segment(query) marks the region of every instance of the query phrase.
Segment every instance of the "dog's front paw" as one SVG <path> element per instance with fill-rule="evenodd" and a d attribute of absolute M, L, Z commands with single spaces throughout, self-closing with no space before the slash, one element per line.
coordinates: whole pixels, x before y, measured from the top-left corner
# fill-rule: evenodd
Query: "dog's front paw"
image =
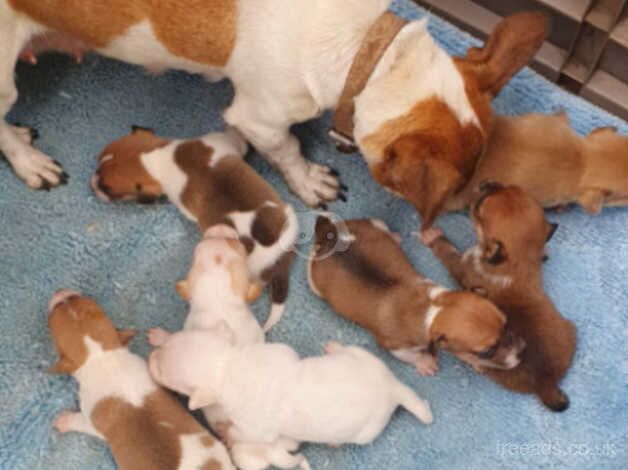
<path fill-rule="evenodd" d="M 300 197 L 306 205 L 313 207 L 324 207 L 325 203 L 334 201 L 338 199 L 346 201 L 346 196 L 344 193 L 347 189 L 345 186 L 341 185 L 338 179 L 338 173 L 328 167 L 311 163 L 307 163 L 307 165 L 294 170 L 285 176 L 292 191 Z"/>
<path fill-rule="evenodd" d="M 170 333 L 163 329 L 159 328 L 151 328 L 147 333 L 147 340 L 150 345 L 156 347 L 163 345 L 170 335 Z"/>
<path fill-rule="evenodd" d="M 67 183 L 69 176 L 65 172 L 59 163 L 53 160 L 41 152 L 29 146 L 26 151 L 16 155 L 11 160 L 15 173 L 19 177 L 30 187 L 34 189 L 47 190 Z M 15 132 L 19 139 L 26 143 L 27 138 L 25 131 L 19 133 Z"/>
<path fill-rule="evenodd" d="M 417 235 L 421 243 L 426 246 L 431 246 L 436 240 L 444 235 L 443 231 L 436 227 L 432 227 L 422 231 Z"/>
<path fill-rule="evenodd" d="M 438 371 L 439 367 L 438 358 L 428 353 L 424 353 L 426 354 L 422 354 L 415 364 L 416 369 L 419 374 L 423 376 L 434 376 Z"/>

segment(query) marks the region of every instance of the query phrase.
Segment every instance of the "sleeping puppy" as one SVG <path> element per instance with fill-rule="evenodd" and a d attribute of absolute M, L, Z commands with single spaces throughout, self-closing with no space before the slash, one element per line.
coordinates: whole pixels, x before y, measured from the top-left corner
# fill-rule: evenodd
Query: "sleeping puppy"
<path fill-rule="evenodd" d="M 289 272 L 293 256 L 293 248 L 298 232 L 298 224 L 293 208 L 282 201 L 272 187 L 243 160 L 247 145 L 235 131 L 224 133 L 212 133 L 195 140 L 168 140 L 157 136 L 149 130 L 135 126 L 132 133 L 109 144 L 100 155 L 98 169 L 92 179 L 92 189 L 104 201 L 134 200 L 143 203 L 155 202 L 165 194 L 188 219 L 196 222 L 203 233 L 212 226 L 225 223 L 234 227 L 248 253 L 248 268 L 255 283 L 269 284 L 272 307 L 266 328 L 270 329 L 281 317 L 288 292 Z"/>
<path fill-rule="evenodd" d="M 329 303 L 331 307 L 343 317 L 353 321 L 372 332 L 378 344 L 388 350 L 398 359 L 413 364 L 421 375 L 434 375 L 438 368 L 438 350 L 443 349 L 472 364 L 490 368 L 513 368 L 519 363 L 519 355 L 526 344 L 507 329 L 505 315 L 489 301 L 474 293 L 448 290 L 421 276 L 408 261 L 399 244 L 383 222 L 376 220 L 353 220 L 344 222 L 344 226 L 333 223 L 322 215 L 316 223 L 316 241 L 309 260 L 308 277 L 312 290 Z M 338 238 L 347 240 L 350 244 L 345 247 L 338 247 Z"/>
<path fill-rule="evenodd" d="M 203 468 L 235 470 L 222 443 L 213 438 L 170 394 L 156 384 L 150 377 L 146 361 L 128 350 L 126 346 L 135 332 L 117 329 L 95 301 L 69 290 L 60 290 L 53 295 L 49 305 L 49 328 L 60 357 L 50 371 L 54 373 L 72 374 L 79 384 L 80 411 L 65 411 L 55 422 L 55 428 L 61 432 L 81 432 L 105 440 L 111 449 L 118 467 L 123 470 L 194 470 Z"/>
<path fill-rule="evenodd" d="M 212 329 L 178 332 L 167 338 L 160 347 L 151 353 L 148 366 L 155 380 L 167 387 L 189 396 L 191 409 L 218 403 L 226 409 L 233 424 L 230 432 L 234 440 L 253 443 L 271 443 L 280 438 L 339 446 L 343 444 L 369 444 L 382 432 L 397 407 L 401 405 L 426 424 L 432 423 L 432 415 L 428 404 L 416 396 L 412 390 L 397 380 L 383 362 L 362 348 L 356 347 L 345 347 L 333 342 L 326 344 L 326 355 L 301 359 L 293 349 L 283 344 L 256 344 L 238 347 L 235 343 L 233 332 L 225 325 Z"/>
<path fill-rule="evenodd" d="M 476 196 L 476 189 L 482 181 L 494 181 L 502 184 L 519 186 L 545 208 L 566 206 L 571 203 L 578 203 L 587 211 L 593 214 L 599 214 L 604 206 L 628 206 L 628 136 L 618 135 L 614 128 L 598 128 L 585 137 L 580 137 L 570 128 L 566 113 L 562 112 L 555 115 L 546 115 L 534 113 L 517 117 L 497 116 L 485 153 L 480 159 L 474 174 L 464 190 L 450 198 L 446 205 L 446 210 L 457 210 L 469 207 Z"/>
<path fill-rule="evenodd" d="M 391 0 L 291 2 L 287 8 L 285 0 L 183 0 L 156 2 L 133 0 L 73 0 L 0 0 L 0 102 L 0 116 L 5 116 L 17 99 L 13 68 L 19 56 L 30 59 L 48 47 L 76 54 L 89 50 L 156 71 L 173 68 L 201 74 L 212 82 L 228 77 L 236 89 L 234 100 L 224 114 L 225 121 L 243 134 L 283 175 L 290 188 L 312 207 L 337 198 L 341 188 L 336 175 L 328 168 L 304 160 L 298 140 L 289 132 L 292 125 L 320 116 L 326 110 L 336 108 L 335 136 L 360 148 L 378 182 L 416 205 L 427 227 L 442 208 L 445 200 L 469 179 L 491 129 L 491 100 L 507 82 L 536 53 L 548 31 L 544 16 L 524 12 L 502 20 L 483 47 L 462 58 L 451 58 L 431 37 L 425 20 L 407 21 L 388 11 Z M 19 132 L 2 121 L 0 125 L 0 147 L 19 176 L 33 188 L 55 186 L 62 180 L 60 166 L 19 137 Z"/>
<path fill-rule="evenodd" d="M 463 287 L 483 293 L 507 314 L 509 327 L 524 339 L 527 345 L 523 352 L 521 362 L 516 368 L 509 370 L 481 369 L 492 379 L 506 388 L 519 392 L 537 395 L 546 407 L 554 411 L 565 411 L 570 403 L 567 396 L 558 386 L 572 363 L 576 342 L 576 329 L 570 321 L 561 316 L 543 289 L 541 264 L 545 256 L 545 243 L 550 240 L 557 226 L 547 222 L 542 209 L 535 200 L 517 187 L 503 187 L 494 183 L 485 183 L 481 189 L 482 194 L 472 208 L 472 218 L 476 228 L 478 243 L 463 255 L 435 228 L 423 234 L 423 241 L 446 266 L 452 275 Z"/>

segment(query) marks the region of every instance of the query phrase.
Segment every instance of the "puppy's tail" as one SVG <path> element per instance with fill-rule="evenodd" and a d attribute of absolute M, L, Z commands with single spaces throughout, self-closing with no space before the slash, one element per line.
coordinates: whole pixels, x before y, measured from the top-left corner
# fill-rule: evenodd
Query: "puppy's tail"
<path fill-rule="evenodd" d="M 431 424 L 433 421 L 433 416 L 429 404 L 424 400 L 418 397 L 412 389 L 401 383 L 398 383 L 397 388 L 397 399 L 401 405 L 421 421 L 426 424 Z"/>
<path fill-rule="evenodd" d="M 539 391 L 538 395 L 544 405 L 549 409 L 555 412 L 562 412 L 568 409 L 570 404 L 568 396 L 556 385 L 552 385 L 545 388 Z"/>

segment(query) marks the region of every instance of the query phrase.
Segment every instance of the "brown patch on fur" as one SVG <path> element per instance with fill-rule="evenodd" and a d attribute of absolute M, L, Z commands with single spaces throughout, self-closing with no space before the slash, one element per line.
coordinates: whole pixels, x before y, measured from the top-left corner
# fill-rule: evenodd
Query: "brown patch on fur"
<path fill-rule="evenodd" d="M 464 259 L 451 243 L 442 236 L 433 243 L 432 248 L 460 284 L 469 289 L 481 288 L 486 294 L 507 316 L 509 328 L 526 341 L 526 347 L 521 355 L 522 361 L 516 368 L 508 370 L 485 369 L 485 374 L 504 387 L 517 392 L 536 394 L 547 407 L 555 411 L 564 411 L 569 405 L 568 397 L 557 387 L 572 363 L 576 342 L 576 329 L 572 323 L 561 316 L 543 289 L 541 265 L 545 254 L 545 244 L 556 229 L 546 221 L 542 208 L 528 195 L 519 188 L 510 187 L 494 190 L 488 195 L 484 195 L 473 211 L 473 217 L 478 229 L 478 245 L 481 250 L 497 243 L 502 255 L 497 265 L 481 258 L 481 271 L 477 271 L 477 262 L 469 257 Z M 493 282 L 489 276 L 509 277 L 510 283 Z"/>
<path fill-rule="evenodd" d="M 211 459 L 205 463 L 201 468 L 201 470 L 220 470 L 223 468 L 221 464 L 217 460 L 213 459 Z"/>
<path fill-rule="evenodd" d="M 479 352 L 489 346 L 499 342 L 504 333 L 505 316 L 490 302 L 475 294 L 468 292 L 445 292 L 434 300 L 429 299 L 429 290 L 435 285 L 415 271 L 399 245 L 390 234 L 375 227 L 370 220 L 352 220 L 345 222 L 350 232 L 356 239 L 346 251 L 335 251 L 331 256 L 313 261 L 311 267 L 311 279 L 316 289 L 337 313 L 371 331 L 379 345 L 389 350 L 405 349 L 417 347 L 428 348 L 431 343 L 459 355 Z M 326 245 L 334 242 L 321 227 L 322 222 L 317 224 L 317 254 L 330 252 Z M 432 304 L 442 308 L 429 331 L 425 331 L 425 315 Z M 501 360 L 507 351 L 503 348 L 494 360 Z"/>
<path fill-rule="evenodd" d="M 385 123 L 378 131 L 363 140 L 363 146 L 376 154 L 383 155 L 382 160 L 371 168 L 374 177 L 380 184 L 403 197 L 415 206 L 422 218 L 422 227 L 429 227 L 440 211 L 446 199 L 461 187 L 472 174 L 477 160 L 483 148 L 483 137 L 481 131 L 472 124 L 462 125 L 455 114 L 441 101 L 434 97 L 417 104 L 412 110 L 403 116 Z"/>
<path fill-rule="evenodd" d="M 90 0 L 8 0 L 8 2 L 15 10 L 28 16 L 37 22 L 59 32 L 64 33 L 79 39 L 91 48 L 103 48 L 114 39 L 124 33 L 127 29 L 143 20 L 147 15 L 148 2 L 141 1 L 115 0 L 104 1 Z"/>
<path fill-rule="evenodd" d="M 48 323 L 53 340 L 59 355 L 59 362 L 49 370 L 53 373 L 60 373 L 71 374 L 83 365 L 88 356 L 88 352 L 85 342 L 86 335 L 99 344 L 105 352 L 125 346 L 130 340 L 132 336 L 129 330 L 118 331 L 102 309 L 94 300 L 80 296 L 72 296 L 56 306 L 49 316 Z"/>
<path fill-rule="evenodd" d="M 187 0 L 182 4 L 182 0 L 160 0 L 150 17 L 156 36 L 166 47 L 173 54 L 193 61 L 214 66 L 223 66 L 227 64 L 236 41 L 237 21 L 237 0 Z"/>
<path fill-rule="evenodd" d="M 141 470 L 170 469 L 178 468 L 182 459 L 181 436 L 192 434 L 202 434 L 202 444 L 208 447 L 218 444 L 209 434 L 172 396 L 162 389 L 158 389 L 146 398 L 142 407 L 136 407 L 121 399 L 113 397 L 101 400 L 93 409 L 91 419 L 95 427 L 106 439 L 111 448 L 118 466 L 123 469 Z M 217 469 L 222 468 L 219 463 Z"/>
<path fill-rule="evenodd" d="M 174 55 L 196 62 L 216 66 L 225 66 L 235 45 L 237 30 L 237 0 L 162 0 L 158 2 L 114 0 L 106 2 L 99 0 L 9 0 L 9 4 L 17 11 L 58 32 L 78 39 L 91 48 L 97 49 L 106 47 L 110 42 L 124 34 L 128 29 L 144 20 L 149 20 L 157 39 Z"/>
<path fill-rule="evenodd" d="M 267 205 L 259 208 L 257 211 L 256 217 L 251 228 L 251 234 L 254 240 L 264 246 L 272 246 L 279 238 L 285 226 L 287 220 L 283 206 L 275 206 Z"/>

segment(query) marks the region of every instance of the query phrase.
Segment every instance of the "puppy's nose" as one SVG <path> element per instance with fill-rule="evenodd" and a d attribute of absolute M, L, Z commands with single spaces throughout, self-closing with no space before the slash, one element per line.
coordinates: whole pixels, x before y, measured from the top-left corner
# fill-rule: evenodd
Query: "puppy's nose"
<path fill-rule="evenodd" d="M 49 302 L 49 313 L 53 311 L 56 306 L 70 298 L 81 295 L 77 292 L 69 289 L 60 289 L 54 293 Z"/>
<path fill-rule="evenodd" d="M 104 191 L 104 187 L 101 183 L 99 175 L 96 173 L 92 175 L 90 184 L 92 189 L 98 198 L 104 202 L 111 202 L 111 199 L 108 194 Z"/>

